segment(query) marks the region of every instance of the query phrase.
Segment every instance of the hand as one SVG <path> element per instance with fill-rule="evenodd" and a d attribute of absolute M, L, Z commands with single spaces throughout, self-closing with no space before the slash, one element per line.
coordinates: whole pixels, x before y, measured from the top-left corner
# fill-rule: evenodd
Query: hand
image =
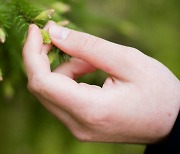
<path fill-rule="evenodd" d="M 180 82 L 166 67 L 154 59 L 145 55 L 136 49 L 109 42 L 91 35 L 57 26 L 54 22 L 49 22 L 45 28 L 49 30 L 53 44 L 68 54 L 74 57 L 68 62 L 66 62 L 58 67 L 53 71 L 50 70 L 50 66 L 47 54 L 52 46 L 43 45 L 40 31 L 38 27 L 34 25 L 30 26 L 27 40 L 23 50 L 24 61 L 28 77 L 28 88 L 39 100 L 46 108 L 62 121 L 79 140 L 84 141 L 122 142 L 135 143 L 151 143 L 156 142 L 166 137 L 170 132 L 176 119 L 180 106 Z M 102 87 L 81 83 L 77 83 L 74 79 L 85 74 L 95 71 L 98 68 L 110 74 Z"/>

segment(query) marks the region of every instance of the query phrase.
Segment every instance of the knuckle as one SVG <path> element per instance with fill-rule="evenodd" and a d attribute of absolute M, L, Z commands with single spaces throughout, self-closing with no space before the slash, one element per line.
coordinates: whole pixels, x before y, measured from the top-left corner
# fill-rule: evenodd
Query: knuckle
<path fill-rule="evenodd" d="M 83 131 L 77 131 L 77 132 L 73 134 L 78 141 L 83 142 L 87 142 L 92 141 L 91 135 L 87 132 L 86 133 Z"/>
<path fill-rule="evenodd" d="M 96 112 L 90 113 L 87 112 L 86 116 L 84 118 L 85 125 L 90 127 L 99 126 L 99 127 L 103 126 L 107 123 L 108 119 L 108 115 L 107 117 L 106 113 L 101 113 L 98 111 L 94 111 Z"/>
<path fill-rule="evenodd" d="M 90 51 L 96 47 L 97 47 L 98 41 L 97 37 L 93 36 L 89 34 L 86 35 L 86 36 L 82 38 L 80 42 L 78 47 L 76 47 L 80 50 L 78 51 L 82 51 L 86 52 Z"/>
<path fill-rule="evenodd" d="M 41 76 L 33 75 L 29 81 L 27 86 L 29 91 L 33 93 L 39 93 L 41 90 L 41 83 L 42 79 Z"/>
<path fill-rule="evenodd" d="M 141 70 L 142 66 L 142 63 L 144 58 L 144 54 L 137 49 L 132 47 L 127 47 L 128 56 L 129 58 L 127 60 L 128 64 L 133 64 L 131 63 L 137 62 L 135 63 L 137 64 L 132 66 L 137 69 L 137 68 Z M 134 61 L 131 60 L 134 59 Z"/>
<path fill-rule="evenodd" d="M 133 47 L 126 47 L 127 49 L 127 51 L 132 52 L 137 52 L 139 50 Z"/>
<path fill-rule="evenodd" d="M 127 47 L 127 50 L 131 56 L 135 56 L 136 57 L 140 56 L 141 57 L 142 56 L 142 52 L 137 49 L 133 47 Z"/>

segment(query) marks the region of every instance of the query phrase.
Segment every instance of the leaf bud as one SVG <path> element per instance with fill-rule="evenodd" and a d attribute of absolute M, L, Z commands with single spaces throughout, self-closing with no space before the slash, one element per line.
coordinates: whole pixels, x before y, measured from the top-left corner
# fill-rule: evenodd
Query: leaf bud
<path fill-rule="evenodd" d="M 48 54 L 48 56 L 50 64 L 52 64 L 56 58 L 57 54 L 56 55 L 56 50 L 54 50 L 52 49 Z"/>
<path fill-rule="evenodd" d="M 65 13 L 70 11 L 71 7 L 68 5 L 62 2 L 56 2 L 54 3 L 50 6 L 58 12 L 61 13 Z"/>
<path fill-rule="evenodd" d="M 3 79 L 2 75 L 3 76 L 1 69 L 0 70 L 0 81 L 4 80 Z"/>
<path fill-rule="evenodd" d="M 42 20 L 46 20 L 51 19 L 55 12 L 55 10 L 54 9 L 50 9 L 45 11 L 44 11 L 40 13 L 36 18 L 35 16 L 35 21 L 36 21 L 39 20 L 37 21 Z"/>
<path fill-rule="evenodd" d="M 0 30 L 0 43 L 5 43 L 6 39 L 6 35 L 5 32 L 1 27 Z"/>
<path fill-rule="evenodd" d="M 43 43 L 46 44 L 51 44 L 51 39 L 49 34 L 46 30 L 42 29 L 41 30 L 41 34 L 43 39 Z"/>

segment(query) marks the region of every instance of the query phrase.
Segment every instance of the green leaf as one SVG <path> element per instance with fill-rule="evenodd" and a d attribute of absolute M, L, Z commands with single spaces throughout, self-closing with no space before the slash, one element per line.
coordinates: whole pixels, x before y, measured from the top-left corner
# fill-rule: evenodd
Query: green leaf
<path fill-rule="evenodd" d="M 2 75 L 3 76 L 1 69 L 0 70 L 0 81 L 4 80 L 3 79 Z"/>
<path fill-rule="evenodd" d="M 68 5 L 62 2 L 55 2 L 51 4 L 51 7 L 57 11 L 57 12 L 61 13 L 65 13 L 69 11 L 70 11 L 71 7 Z"/>
<path fill-rule="evenodd" d="M 0 43 L 5 43 L 6 39 L 6 35 L 5 32 L 1 27 L 0 30 Z"/>

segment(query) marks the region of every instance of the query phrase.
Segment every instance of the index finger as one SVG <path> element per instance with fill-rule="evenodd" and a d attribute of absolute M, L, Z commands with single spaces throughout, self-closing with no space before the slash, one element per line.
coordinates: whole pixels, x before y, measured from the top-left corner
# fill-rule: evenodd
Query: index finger
<path fill-rule="evenodd" d="M 72 56 L 87 62 L 95 67 L 104 71 L 112 75 L 121 80 L 127 81 L 132 80 L 137 76 L 138 76 L 137 69 L 142 65 L 141 63 L 142 57 L 142 53 L 136 49 L 129 47 L 117 44 L 103 39 L 86 33 L 73 30 L 56 25 L 52 25 L 49 29 L 49 31 L 52 41 L 52 43 L 66 53 Z"/>

